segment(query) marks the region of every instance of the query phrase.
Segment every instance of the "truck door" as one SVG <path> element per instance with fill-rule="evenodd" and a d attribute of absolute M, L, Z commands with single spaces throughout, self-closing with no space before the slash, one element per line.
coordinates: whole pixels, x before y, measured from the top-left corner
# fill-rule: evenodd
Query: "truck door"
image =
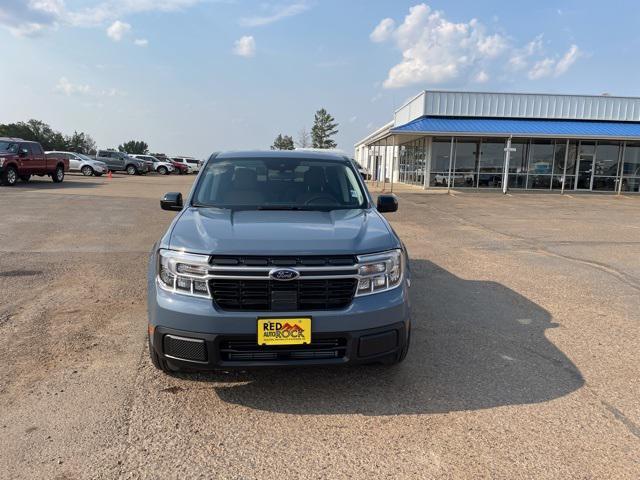
<path fill-rule="evenodd" d="M 47 161 L 46 157 L 42 148 L 39 143 L 33 143 L 29 144 L 31 148 L 32 158 L 32 174 L 37 174 L 39 175 L 47 173 L 55 169 L 55 163 L 53 160 Z M 46 164 L 50 162 L 50 165 Z"/>

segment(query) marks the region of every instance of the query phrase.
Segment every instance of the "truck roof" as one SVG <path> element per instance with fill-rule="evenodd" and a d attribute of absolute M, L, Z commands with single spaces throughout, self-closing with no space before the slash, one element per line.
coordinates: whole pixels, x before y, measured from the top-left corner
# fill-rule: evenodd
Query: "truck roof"
<path fill-rule="evenodd" d="M 293 158 L 319 160 L 332 160 L 349 161 L 349 158 L 343 154 L 305 150 L 256 150 L 254 151 L 237 151 L 223 152 L 211 154 L 217 158 L 226 158 L 230 159 L 241 158 Z"/>
<path fill-rule="evenodd" d="M 0 137 L 0 140 L 7 141 L 27 141 L 23 139 L 22 138 L 12 137 Z"/>

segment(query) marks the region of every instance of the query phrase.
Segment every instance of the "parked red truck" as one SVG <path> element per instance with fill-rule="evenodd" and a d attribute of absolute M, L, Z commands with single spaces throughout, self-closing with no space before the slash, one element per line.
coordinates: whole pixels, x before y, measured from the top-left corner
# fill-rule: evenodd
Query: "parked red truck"
<path fill-rule="evenodd" d="M 10 186 L 15 185 L 20 178 L 25 183 L 34 175 L 42 176 L 49 175 L 55 183 L 63 182 L 65 174 L 69 169 L 69 162 L 66 158 L 54 156 L 47 157 L 39 143 L 34 141 L 28 141 L 17 138 L 0 137 L 0 184 Z"/>

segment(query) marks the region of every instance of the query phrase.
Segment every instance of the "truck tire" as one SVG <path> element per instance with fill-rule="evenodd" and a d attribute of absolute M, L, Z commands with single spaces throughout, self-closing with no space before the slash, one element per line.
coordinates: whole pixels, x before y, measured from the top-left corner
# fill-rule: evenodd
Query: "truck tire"
<path fill-rule="evenodd" d="M 126 170 L 127 174 L 131 175 L 135 175 L 138 173 L 137 168 L 133 165 L 128 165 L 126 168 Z"/>
<path fill-rule="evenodd" d="M 31 175 L 29 174 L 25 174 L 27 175 L 21 175 L 20 177 L 21 181 L 25 183 L 29 182 Z"/>
<path fill-rule="evenodd" d="M 0 178 L 0 184 L 7 186 L 12 186 L 16 184 L 18 179 L 18 175 L 17 170 L 14 166 L 8 166 L 3 172 Z"/>
<path fill-rule="evenodd" d="M 404 361 L 408 353 L 410 347 L 411 333 L 411 329 L 409 329 L 407 339 L 401 351 L 396 354 L 396 356 L 383 362 L 385 366 L 391 366 L 396 365 Z"/>
<path fill-rule="evenodd" d="M 168 374 L 175 373 L 177 370 L 170 368 L 165 360 L 160 357 L 152 346 L 150 338 L 148 338 L 148 344 L 150 359 L 154 367 Z"/>
<path fill-rule="evenodd" d="M 64 179 L 65 174 L 63 165 L 58 165 L 52 175 L 52 181 L 55 183 L 61 183 Z"/>
<path fill-rule="evenodd" d="M 167 175 L 168 173 L 168 169 L 166 168 L 167 167 L 162 166 L 158 167 L 157 172 L 158 173 L 162 175 Z"/>
<path fill-rule="evenodd" d="M 90 176 L 94 175 L 94 171 L 92 167 L 88 165 L 84 165 L 86 166 L 82 167 L 81 172 L 84 176 Z"/>

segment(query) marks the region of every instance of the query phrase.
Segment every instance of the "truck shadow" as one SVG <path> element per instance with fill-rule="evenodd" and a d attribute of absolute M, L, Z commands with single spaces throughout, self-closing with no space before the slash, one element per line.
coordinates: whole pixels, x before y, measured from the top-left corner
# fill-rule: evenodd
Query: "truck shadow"
<path fill-rule="evenodd" d="M 461 279 L 429 261 L 413 259 L 411 296 L 413 317 L 412 343 L 410 352 L 404 363 L 394 367 L 368 366 L 351 368 L 271 369 L 192 376 L 193 380 L 221 383 L 213 387 L 218 396 L 226 402 L 266 411 L 294 414 L 343 414 L 384 415 L 438 413 L 544 402 L 566 395 L 580 388 L 584 383 L 581 373 L 571 361 L 545 337 L 545 329 L 556 327 L 547 311 L 511 289 L 494 282 Z"/>
<path fill-rule="evenodd" d="M 20 181 L 11 187 L 0 187 L 6 189 L 26 190 L 30 189 L 45 190 L 71 189 L 78 188 L 93 188 L 101 185 L 105 182 L 102 178 L 86 177 L 77 175 L 75 176 L 71 176 L 67 175 L 62 183 L 56 183 L 47 177 L 32 177 L 27 183 Z"/>

